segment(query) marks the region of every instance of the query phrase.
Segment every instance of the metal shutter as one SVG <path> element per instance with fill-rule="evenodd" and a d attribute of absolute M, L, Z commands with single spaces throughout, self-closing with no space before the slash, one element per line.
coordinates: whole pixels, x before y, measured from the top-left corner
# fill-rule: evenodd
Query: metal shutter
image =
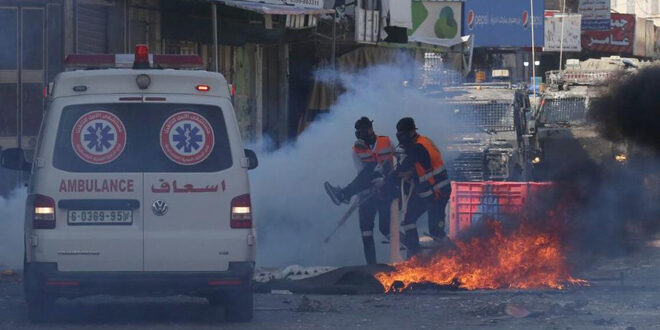
<path fill-rule="evenodd" d="M 77 52 L 82 54 L 99 53 L 107 53 L 107 8 L 108 7 L 88 4 L 78 4 L 77 9 Z"/>

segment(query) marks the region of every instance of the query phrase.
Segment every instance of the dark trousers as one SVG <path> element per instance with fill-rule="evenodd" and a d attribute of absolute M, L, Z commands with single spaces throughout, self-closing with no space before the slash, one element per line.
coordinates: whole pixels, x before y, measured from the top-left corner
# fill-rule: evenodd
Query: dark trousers
<path fill-rule="evenodd" d="M 389 237 L 390 209 L 391 199 L 372 197 L 359 207 L 359 224 L 361 232 L 364 249 L 364 252 L 367 264 L 376 264 L 377 262 L 375 248 L 374 229 L 376 214 L 378 214 L 379 220 L 379 230 L 385 237 Z"/>
<path fill-rule="evenodd" d="M 370 189 L 372 185 L 373 173 L 373 166 L 365 166 L 351 182 L 343 189 L 345 197 L 349 199 L 353 196 L 363 191 Z"/>
<path fill-rule="evenodd" d="M 407 248 L 409 257 L 418 253 L 420 248 L 419 241 L 419 235 L 417 229 L 417 222 L 420 216 L 428 211 L 428 222 L 429 232 L 432 236 L 443 238 L 446 234 L 444 229 L 445 223 L 445 209 L 450 197 L 444 197 L 434 198 L 434 196 L 425 199 L 414 194 L 408 202 L 407 211 L 405 218 L 401 226 L 404 231 L 402 242 Z"/>

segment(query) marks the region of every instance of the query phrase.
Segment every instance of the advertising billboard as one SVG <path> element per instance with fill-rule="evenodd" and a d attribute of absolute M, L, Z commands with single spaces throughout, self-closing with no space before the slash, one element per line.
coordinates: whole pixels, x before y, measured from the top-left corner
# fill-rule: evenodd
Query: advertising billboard
<path fill-rule="evenodd" d="M 570 14 L 564 15 L 558 14 L 551 17 L 545 16 L 545 37 L 543 51 L 558 51 L 577 52 L 581 51 L 581 15 L 577 14 Z"/>
<path fill-rule="evenodd" d="M 607 31 L 582 31 L 582 48 L 585 50 L 628 55 L 632 55 L 635 38 L 635 15 L 629 14 L 625 14 L 611 13 L 611 29 Z"/>
<path fill-rule="evenodd" d="M 409 41 L 413 41 L 434 44 L 446 44 L 450 45 L 460 42 L 462 21 L 461 2 L 455 1 L 444 1 L 440 2 L 434 1 L 412 1 L 412 29 L 408 30 Z"/>
<path fill-rule="evenodd" d="M 610 0 L 579 0 L 578 13 L 582 15 L 582 29 L 585 30 L 602 30 L 600 31 L 610 30 L 610 22 L 611 18 L 610 9 Z"/>
<path fill-rule="evenodd" d="M 654 45 L 655 41 L 655 32 L 653 20 L 638 17 L 636 18 L 635 39 L 633 53 L 634 56 L 649 57 L 649 58 L 654 57 L 655 53 Z"/>
<path fill-rule="evenodd" d="M 532 22 L 530 1 L 512 0 L 499 0 L 495 6 L 493 0 L 469 0 L 465 2 L 463 35 L 474 35 L 475 47 L 531 47 L 532 43 L 531 30 L 531 22 Z M 534 19 L 534 38 L 535 46 L 543 46 L 544 40 L 544 0 L 533 0 Z"/>

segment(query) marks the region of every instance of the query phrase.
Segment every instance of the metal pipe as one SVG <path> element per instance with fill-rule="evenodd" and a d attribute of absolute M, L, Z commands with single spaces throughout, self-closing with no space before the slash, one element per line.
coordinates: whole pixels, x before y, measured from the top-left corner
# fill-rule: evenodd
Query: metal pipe
<path fill-rule="evenodd" d="M 333 98 L 335 97 L 336 85 L 336 78 L 337 74 L 336 69 L 336 22 L 337 16 L 336 11 L 332 16 L 332 29 L 331 60 L 331 67 L 333 74 L 331 85 L 331 94 Z"/>
<path fill-rule="evenodd" d="M 217 18 L 217 5 L 214 1 L 212 4 L 212 15 L 213 37 L 213 47 L 212 51 L 214 64 L 214 71 L 219 73 L 218 45 L 218 28 L 217 23 L 218 25 Z"/>

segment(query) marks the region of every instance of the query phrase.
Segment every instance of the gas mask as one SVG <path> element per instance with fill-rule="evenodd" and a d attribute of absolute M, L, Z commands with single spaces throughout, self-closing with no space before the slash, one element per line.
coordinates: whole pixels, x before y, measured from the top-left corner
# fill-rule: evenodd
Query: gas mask
<path fill-rule="evenodd" d="M 413 136 L 412 132 L 406 131 L 398 131 L 396 134 L 398 140 L 401 145 L 407 145 L 412 143 L 413 141 Z"/>
<path fill-rule="evenodd" d="M 362 140 L 368 144 L 368 145 L 372 145 L 375 141 L 375 134 L 372 133 L 371 129 L 367 128 L 363 128 L 359 129 L 356 129 L 355 134 L 355 135 L 358 140 Z"/>

